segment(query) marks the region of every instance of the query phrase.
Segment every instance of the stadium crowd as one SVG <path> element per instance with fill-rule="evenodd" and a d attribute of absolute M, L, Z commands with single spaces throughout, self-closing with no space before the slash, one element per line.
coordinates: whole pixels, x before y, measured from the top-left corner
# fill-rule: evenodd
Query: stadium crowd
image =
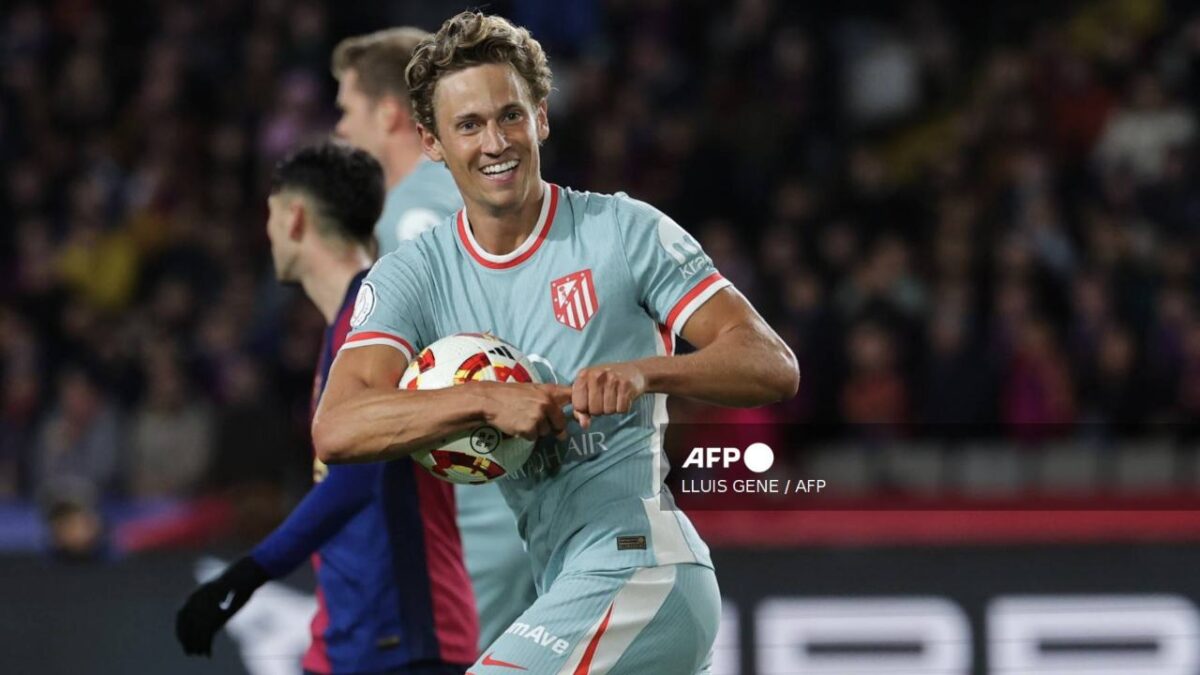
<path fill-rule="evenodd" d="M 1197 113 L 1200 108 L 1200 10 L 1164 0 L 1061 3 L 1050 16 L 1019 3 L 900 2 L 860 13 L 771 0 L 708 2 L 601 0 L 515 0 L 490 7 L 529 27 L 549 50 L 558 88 L 550 100 L 553 142 L 545 148 L 546 174 L 561 184 L 603 192 L 622 190 L 659 206 L 696 235 L 720 268 L 790 342 L 802 365 L 799 398 L 756 415 L 755 421 L 861 425 L 917 436 L 965 427 L 1012 438 L 1080 425 L 1120 436 L 1200 419 L 1200 316 L 1196 309 L 1200 231 Z M 121 3 L 17 2 L 0 12 L 0 156 L 3 160 L 0 309 L 0 497 L 62 501 L 62 495 L 148 499 L 244 489 L 261 501 L 283 501 L 308 487 L 307 408 L 322 319 L 300 294 L 274 282 L 264 233 L 266 176 L 279 157 L 333 129 L 335 84 L 327 67 L 331 46 L 343 36 L 408 21 L 432 28 L 452 8 L 421 4 L 355 9 L 316 0 Z"/>

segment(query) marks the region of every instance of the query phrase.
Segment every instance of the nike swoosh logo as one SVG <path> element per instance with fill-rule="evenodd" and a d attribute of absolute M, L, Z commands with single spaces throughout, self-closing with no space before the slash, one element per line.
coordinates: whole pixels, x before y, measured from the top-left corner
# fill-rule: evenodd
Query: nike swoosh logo
<path fill-rule="evenodd" d="M 484 666 L 492 666 L 515 669 L 523 671 L 527 670 L 526 668 L 512 663 L 498 660 L 493 658 L 491 653 L 485 655 L 480 664 Z"/>
<path fill-rule="evenodd" d="M 233 600 L 235 596 L 235 591 L 231 590 L 223 601 L 218 604 L 219 608 L 223 611 L 227 611 L 231 607 Z"/>

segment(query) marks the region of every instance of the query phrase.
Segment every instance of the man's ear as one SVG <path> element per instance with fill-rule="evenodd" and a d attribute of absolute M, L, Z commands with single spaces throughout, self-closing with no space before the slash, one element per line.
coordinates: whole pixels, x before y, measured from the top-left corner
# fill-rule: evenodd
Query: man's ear
<path fill-rule="evenodd" d="M 548 106 L 547 100 L 543 100 L 537 105 L 536 118 L 536 130 L 539 143 L 543 142 L 549 137 Z"/>
<path fill-rule="evenodd" d="M 378 115 L 382 126 L 389 134 L 401 130 L 411 130 L 413 121 L 409 108 L 394 96 L 384 95 L 377 101 L 374 113 Z"/>
<path fill-rule="evenodd" d="M 291 200 L 287 207 L 287 235 L 289 239 L 295 242 L 299 242 L 303 237 L 305 230 L 309 225 L 310 212 L 308 202 L 299 196 Z"/>
<path fill-rule="evenodd" d="M 422 150 L 432 161 L 444 162 L 444 156 L 441 144 L 435 133 L 418 122 L 417 129 L 421 139 Z"/>

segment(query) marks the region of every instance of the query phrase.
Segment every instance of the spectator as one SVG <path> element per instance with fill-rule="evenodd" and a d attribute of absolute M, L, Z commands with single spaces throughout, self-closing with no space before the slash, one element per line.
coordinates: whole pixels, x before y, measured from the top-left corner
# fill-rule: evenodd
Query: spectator
<path fill-rule="evenodd" d="M 146 371 L 148 381 L 144 401 L 133 416 L 131 428 L 131 460 L 129 464 L 130 495 L 139 498 L 170 497 L 187 497 L 195 492 L 206 475 L 211 457 L 213 432 L 211 415 L 205 403 L 190 392 L 185 376 L 171 353 L 148 359 Z"/>
<path fill-rule="evenodd" d="M 894 336 L 882 325 L 869 320 L 855 326 L 849 335 L 848 351 L 850 374 L 841 391 L 842 415 L 844 420 L 853 425 L 860 425 L 855 434 L 892 437 L 901 432 L 900 427 L 909 421 L 910 394 L 906 382 L 897 369 Z"/>
<path fill-rule="evenodd" d="M 1118 325 L 1108 325 L 1102 334 L 1096 359 L 1091 368 L 1079 378 L 1079 396 L 1082 420 L 1100 425 L 1109 438 L 1132 434 L 1142 429 L 1151 403 L 1144 370 L 1137 361 L 1137 347 L 1129 330 Z"/>
<path fill-rule="evenodd" d="M 1169 151 L 1187 144 L 1194 138 L 1196 130 L 1195 114 L 1191 110 L 1172 101 L 1163 90 L 1162 84 L 1153 72 L 1141 72 L 1132 82 L 1126 104 L 1117 110 L 1109 120 L 1097 148 L 1097 156 L 1106 170 L 1127 167 L 1141 180 L 1157 180 L 1163 176 Z"/>
<path fill-rule="evenodd" d="M 930 354 L 921 388 L 921 420 L 930 434 L 939 437 L 958 438 L 985 435 L 996 415 L 994 407 L 995 387 L 988 363 L 974 342 L 966 316 L 960 311 L 948 307 L 936 311 L 930 318 L 927 328 Z"/>
<path fill-rule="evenodd" d="M 28 483 L 29 459 L 25 449 L 33 446 L 40 411 L 41 379 L 28 366 L 7 371 L 0 386 L 0 501 L 30 496 Z"/>
<path fill-rule="evenodd" d="M 39 494 L 55 494 L 61 484 L 81 485 L 102 497 L 116 494 L 120 486 L 119 461 L 123 444 L 122 431 L 117 411 L 104 400 L 101 386 L 93 373 L 80 366 L 67 366 L 59 373 L 57 403 L 40 428 L 36 444 L 35 467 L 35 487 Z"/>
<path fill-rule="evenodd" d="M 1012 355 L 1006 366 L 1002 406 L 1003 420 L 1015 437 L 1030 440 L 1038 440 L 1064 433 L 1068 425 L 1074 421 L 1076 412 L 1070 374 L 1064 362 L 1063 355 L 1057 347 L 1050 327 L 1043 319 L 1027 317 L 1019 326 Z"/>

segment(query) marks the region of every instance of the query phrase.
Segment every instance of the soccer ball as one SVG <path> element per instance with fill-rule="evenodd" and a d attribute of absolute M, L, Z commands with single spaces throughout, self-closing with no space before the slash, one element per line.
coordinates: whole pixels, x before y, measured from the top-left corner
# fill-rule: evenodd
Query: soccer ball
<path fill-rule="evenodd" d="M 402 377 L 399 385 L 401 389 L 420 390 L 439 389 L 476 381 L 541 383 L 537 373 L 525 356 L 515 347 L 492 335 L 484 333 L 461 333 L 440 339 L 427 347 L 411 362 Z M 438 478 L 457 484 L 481 484 L 495 480 L 523 466 L 533 449 L 535 442 L 505 434 L 489 424 L 480 425 L 442 441 L 433 449 L 412 454 L 413 458 Z"/>

